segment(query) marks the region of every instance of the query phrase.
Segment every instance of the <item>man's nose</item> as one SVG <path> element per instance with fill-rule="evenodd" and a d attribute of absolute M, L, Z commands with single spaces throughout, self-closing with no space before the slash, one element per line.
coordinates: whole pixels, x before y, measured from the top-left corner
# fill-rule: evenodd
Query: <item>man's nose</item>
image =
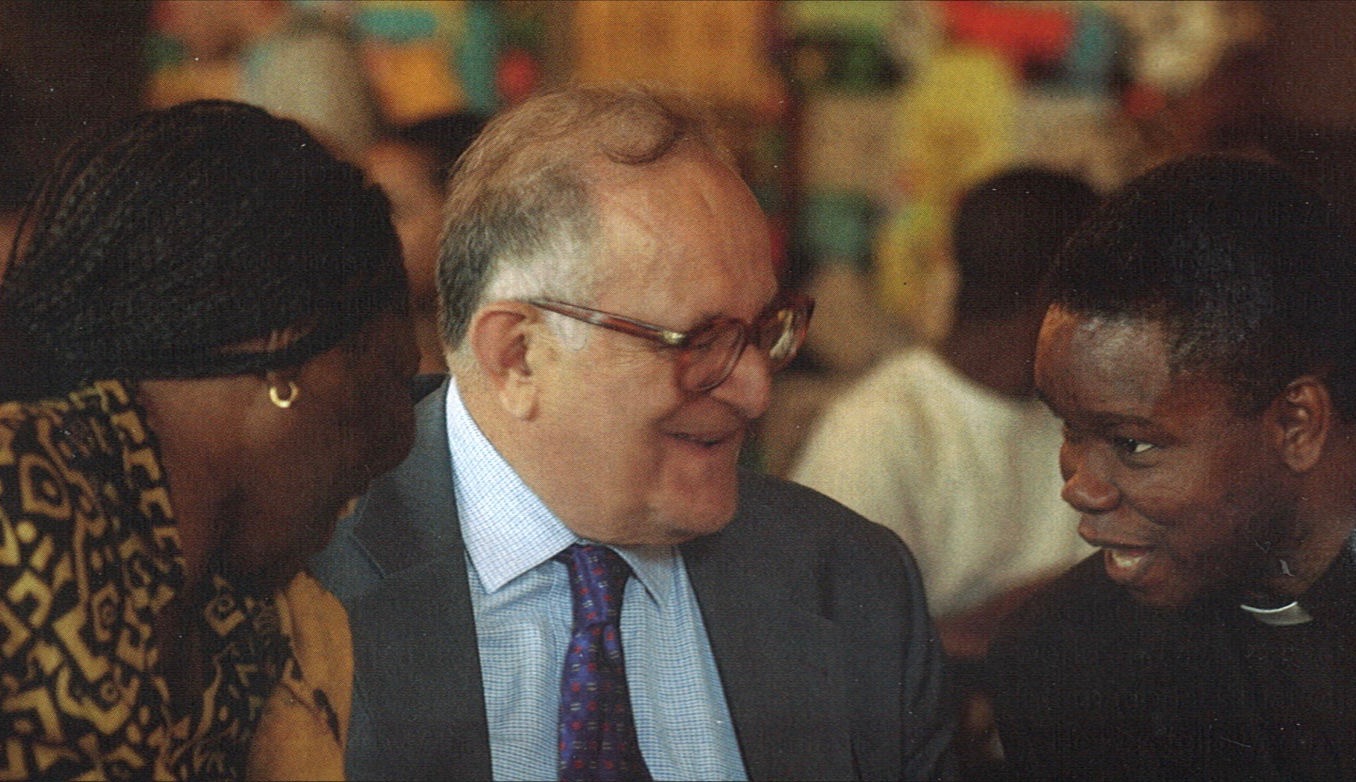
<path fill-rule="evenodd" d="M 1060 469 L 1065 482 L 1061 494 L 1066 502 L 1081 513 L 1096 513 L 1109 511 L 1116 507 L 1120 498 L 1119 491 L 1114 484 L 1105 478 L 1105 470 L 1100 458 L 1085 444 L 1066 441 L 1060 449 Z"/>
<path fill-rule="evenodd" d="M 770 360 L 766 353 L 755 345 L 749 344 L 741 353 L 729 377 L 709 392 L 715 398 L 722 400 L 738 409 L 750 420 L 760 417 L 770 404 L 771 380 Z"/>

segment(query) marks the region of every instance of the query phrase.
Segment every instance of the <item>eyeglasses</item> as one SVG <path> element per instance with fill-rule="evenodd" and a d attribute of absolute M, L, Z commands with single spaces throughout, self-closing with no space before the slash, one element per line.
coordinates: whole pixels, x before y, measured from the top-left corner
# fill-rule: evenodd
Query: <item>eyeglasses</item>
<path fill-rule="evenodd" d="M 734 318 L 721 318 L 706 322 L 687 332 L 679 332 L 616 314 L 550 299 L 533 299 L 526 302 L 532 306 L 590 324 L 647 340 L 674 351 L 677 355 L 679 387 L 691 393 L 701 393 L 717 387 L 729 377 L 746 347 L 752 343 L 767 354 L 772 373 L 782 369 L 794 358 L 803 342 L 814 307 L 814 299 L 794 293 L 783 293 L 750 324 Z"/>

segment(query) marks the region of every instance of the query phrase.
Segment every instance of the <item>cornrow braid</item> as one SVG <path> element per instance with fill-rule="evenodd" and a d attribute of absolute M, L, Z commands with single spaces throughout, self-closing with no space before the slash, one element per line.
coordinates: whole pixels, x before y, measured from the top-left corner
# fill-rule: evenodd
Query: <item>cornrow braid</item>
<path fill-rule="evenodd" d="M 398 242 L 384 196 L 354 167 L 335 158 L 295 122 L 276 118 L 255 107 L 224 101 L 198 101 L 143 114 L 93 133 L 68 147 L 22 218 L 14 259 L 0 287 L 0 333 L 11 355 L 0 372 L 13 394 L 61 392 L 78 382 L 99 378 L 180 378 L 235 374 L 298 364 L 334 345 L 379 311 L 403 304 L 405 287 Z M 285 330 L 301 336 L 270 350 L 241 350 L 240 345 Z"/>

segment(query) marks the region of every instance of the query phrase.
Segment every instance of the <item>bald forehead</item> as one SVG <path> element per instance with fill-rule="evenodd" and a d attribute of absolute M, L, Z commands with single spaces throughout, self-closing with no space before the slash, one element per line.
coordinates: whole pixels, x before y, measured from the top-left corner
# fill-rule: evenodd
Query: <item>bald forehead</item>
<path fill-rule="evenodd" d="M 731 168 L 709 153 L 684 151 L 648 165 L 636 167 L 613 166 L 609 176 L 597 183 L 593 193 L 600 229 L 600 261 L 610 273 L 677 288 L 701 279 L 705 284 L 736 287 L 753 292 L 754 298 L 770 298 L 777 286 L 772 265 L 770 234 L 766 218 L 747 185 Z"/>
<path fill-rule="evenodd" d="M 768 232 L 766 217 L 748 187 L 738 175 L 725 164 L 706 153 L 684 153 L 642 167 L 608 166 L 610 174 L 596 182 L 592 192 L 598 215 L 606 235 L 625 230 L 630 240 L 640 243 L 631 249 L 647 249 L 659 253 L 664 247 L 678 245 L 700 233 L 716 241 L 761 245 L 766 243 Z M 758 255 L 770 252 L 770 246 Z"/>

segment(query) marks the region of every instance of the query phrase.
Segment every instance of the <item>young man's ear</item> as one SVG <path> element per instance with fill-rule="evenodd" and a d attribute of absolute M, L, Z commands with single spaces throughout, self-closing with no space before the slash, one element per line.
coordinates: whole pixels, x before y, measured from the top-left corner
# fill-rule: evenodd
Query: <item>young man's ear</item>
<path fill-rule="evenodd" d="M 1313 468 L 1320 458 L 1334 422 L 1335 411 L 1328 387 L 1319 377 L 1306 375 L 1293 380 L 1272 404 L 1270 411 L 1279 449 L 1283 460 L 1294 472 L 1305 472 Z"/>
<path fill-rule="evenodd" d="M 480 370 L 495 391 L 500 403 L 509 414 L 520 419 L 526 419 L 535 412 L 538 390 L 537 364 L 542 358 L 540 339 L 541 318 L 538 311 L 529 305 L 505 300 L 485 306 L 473 318 L 467 337 Z"/>

